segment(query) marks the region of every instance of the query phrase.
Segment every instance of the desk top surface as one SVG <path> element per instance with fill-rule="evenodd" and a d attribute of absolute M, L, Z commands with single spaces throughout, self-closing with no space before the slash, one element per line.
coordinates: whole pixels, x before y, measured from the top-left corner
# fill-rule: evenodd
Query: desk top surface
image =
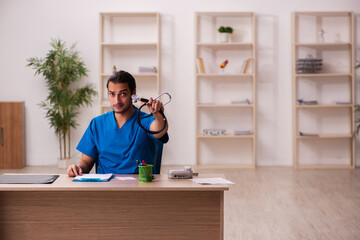
<path fill-rule="evenodd" d="M 154 175 L 155 179 L 149 183 L 138 183 L 138 175 L 115 175 L 115 177 L 133 177 L 137 180 L 120 180 L 116 178 L 112 178 L 109 182 L 72 182 L 73 177 L 69 177 L 65 174 L 59 174 L 59 178 L 51 184 L 0 184 L 0 191 L 224 191 L 229 190 L 229 186 L 227 184 L 215 185 L 201 185 L 187 179 L 168 179 L 167 174 Z M 193 178 L 224 178 L 224 174 L 199 174 L 199 176 Z"/>

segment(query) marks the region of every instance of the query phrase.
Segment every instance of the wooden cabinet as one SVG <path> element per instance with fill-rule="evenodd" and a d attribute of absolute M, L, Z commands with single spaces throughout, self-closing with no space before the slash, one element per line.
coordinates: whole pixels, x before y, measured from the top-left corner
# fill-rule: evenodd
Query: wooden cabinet
<path fill-rule="evenodd" d="M 292 57 L 293 63 L 292 67 L 293 99 L 293 144 L 294 166 L 301 168 L 341 168 L 354 167 L 354 92 L 354 18 L 352 12 L 293 12 L 292 17 Z"/>
<path fill-rule="evenodd" d="M 0 168 L 4 169 L 5 168 L 23 168 L 25 164 L 25 137 L 24 139 L 25 131 L 25 123 L 24 119 L 25 115 L 24 110 L 24 102 L 0 102 Z"/>
<path fill-rule="evenodd" d="M 99 86 L 100 112 L 101 114 L 111 110 L 108 99 L 106 84 L 113 71 L 113 67 L 116 66 L 117 71 L 122 70 L 126 71 L 133 75 L 136 81 L 138 95 L 146 98 L 158 96 L 160 91 L 160 14 L 155 12 L 133 12 L 129 13 L 123 12 L 104 12 L 100 14 L 100 40 L 99 44 L 100 54 L 100 58 L 99 62 L 100 66 Z"/>
<path fill-rule="evenodd" d="M 256 158 L 255 154 L 256 118 L 256 59 L 255 14 L 251 12 L 196 12 L 195 17 L 195 74 L 196 88 L 195 92 L 196 106 L 196 161 L 198 165 L 203 165 L 247 167 L 255 167 Z M 221 26 L 233 28 L 233 32 L 228 40 L 222 38 L 218 30 Z M 227 63 L 226 68 L 222 67 Z"/>

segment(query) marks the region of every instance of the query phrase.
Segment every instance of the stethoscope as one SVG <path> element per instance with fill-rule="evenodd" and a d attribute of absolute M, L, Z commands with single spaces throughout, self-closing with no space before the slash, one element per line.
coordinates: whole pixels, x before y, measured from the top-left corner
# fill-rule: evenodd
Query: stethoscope
<path fill-rule="evenodd" d="M 165 129 L 167 124 L 167 120 L 162 110 L 159 111 L 159 112 L 163 118 L 164 122 L 164 124 L 161 130 L 157 131 L 152 131 L 147 129 L 143 127 L 140 120 L 146 118 L 147 118 L 153 115 L 152 113 L 145 115 L 141 117 L 140 114 L 141 109 L 145 106 L 146 106 L 149 101 L 148 99 L 142 98 L 139 96 L 135 94 L 131 96 L 133 103 L 136 103 L 138 101 L 145 102 L 139 108 L 137 116 L 137 121 L 140 127 L 145 131 L 151 134 L 157 134 L 161 132 Z M 164 107 L 166 105 L 171 102 L 171 96 L 169 93 L 166 92 L 162 93 L 157 97 L 152 100 L 155 100 L 159 98 L 164 95 L 166 95 L 170 98 L 169 99 L 166 103 L 163 103 L 162 107 Z"/>

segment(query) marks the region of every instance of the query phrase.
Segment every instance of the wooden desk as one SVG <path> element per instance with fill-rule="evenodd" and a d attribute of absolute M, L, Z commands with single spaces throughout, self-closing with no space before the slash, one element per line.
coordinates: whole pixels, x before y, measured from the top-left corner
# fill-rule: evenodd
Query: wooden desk
<path fill-rule="evenodd" d="M 155 180 L 151 183 L 138 183 L 138 181 L 121 181 L 115 178 L 108 182 L 72 182 L 72 178 L 62 175 L 52 184 L 34 184 L 30 185 L 20 184 L 0 184 L 0 239 L 121 239 L 134 239 L 138 240 L 161 239 L 169 240 L 174 239 L 223 239 L 224 191 L 228 189 L 228 185 L 200 185 L 188 180 L 171 180 L 166 175 L 155 175 Z M 198 177 L 225 177 L 222 175 L 201 175 Z M 136 175 L 121 175 L 128 176 L 139 177 Z"/>

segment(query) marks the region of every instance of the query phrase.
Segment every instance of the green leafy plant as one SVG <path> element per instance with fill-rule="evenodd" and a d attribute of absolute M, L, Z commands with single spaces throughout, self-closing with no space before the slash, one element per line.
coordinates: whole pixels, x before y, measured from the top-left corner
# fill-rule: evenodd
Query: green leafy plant
<path fill-rule="evenodd" d="M 225 27 L 224 26 L 220 26 L 218 29 L 218 32 L 223 33 L 231 33 L 229 34 L 233 33 L 233 29 L 229 26 Z"/>
<path fill-rule="evenodd" d="M 97 94 L 91 84 L 87 84 L 81 88 L 76 86 L 87 74 L 87 70 L 84 63 L 75 49 L 75 44 L 67 49 L 65 42 L 58 40 L 52 40 L 51 44 L 51 48 L 44 59 L 35 57 L 27 60 L 30 63 L 26 66 L 29 66 L 36 70 L 35 75 L 43 75 L 48 91 L 48 97 L 38 105 L 47 110 L 46 117 L 49 121 L 51 127 L 55 129 L 55 133 L 59 136 L 60 159 L 66 159 L 70 158 L 70 129 L 74 128 L 78 125 L 75 120 L 79 108 L 85 105 L 91 105 L 92 97 Z"/>

